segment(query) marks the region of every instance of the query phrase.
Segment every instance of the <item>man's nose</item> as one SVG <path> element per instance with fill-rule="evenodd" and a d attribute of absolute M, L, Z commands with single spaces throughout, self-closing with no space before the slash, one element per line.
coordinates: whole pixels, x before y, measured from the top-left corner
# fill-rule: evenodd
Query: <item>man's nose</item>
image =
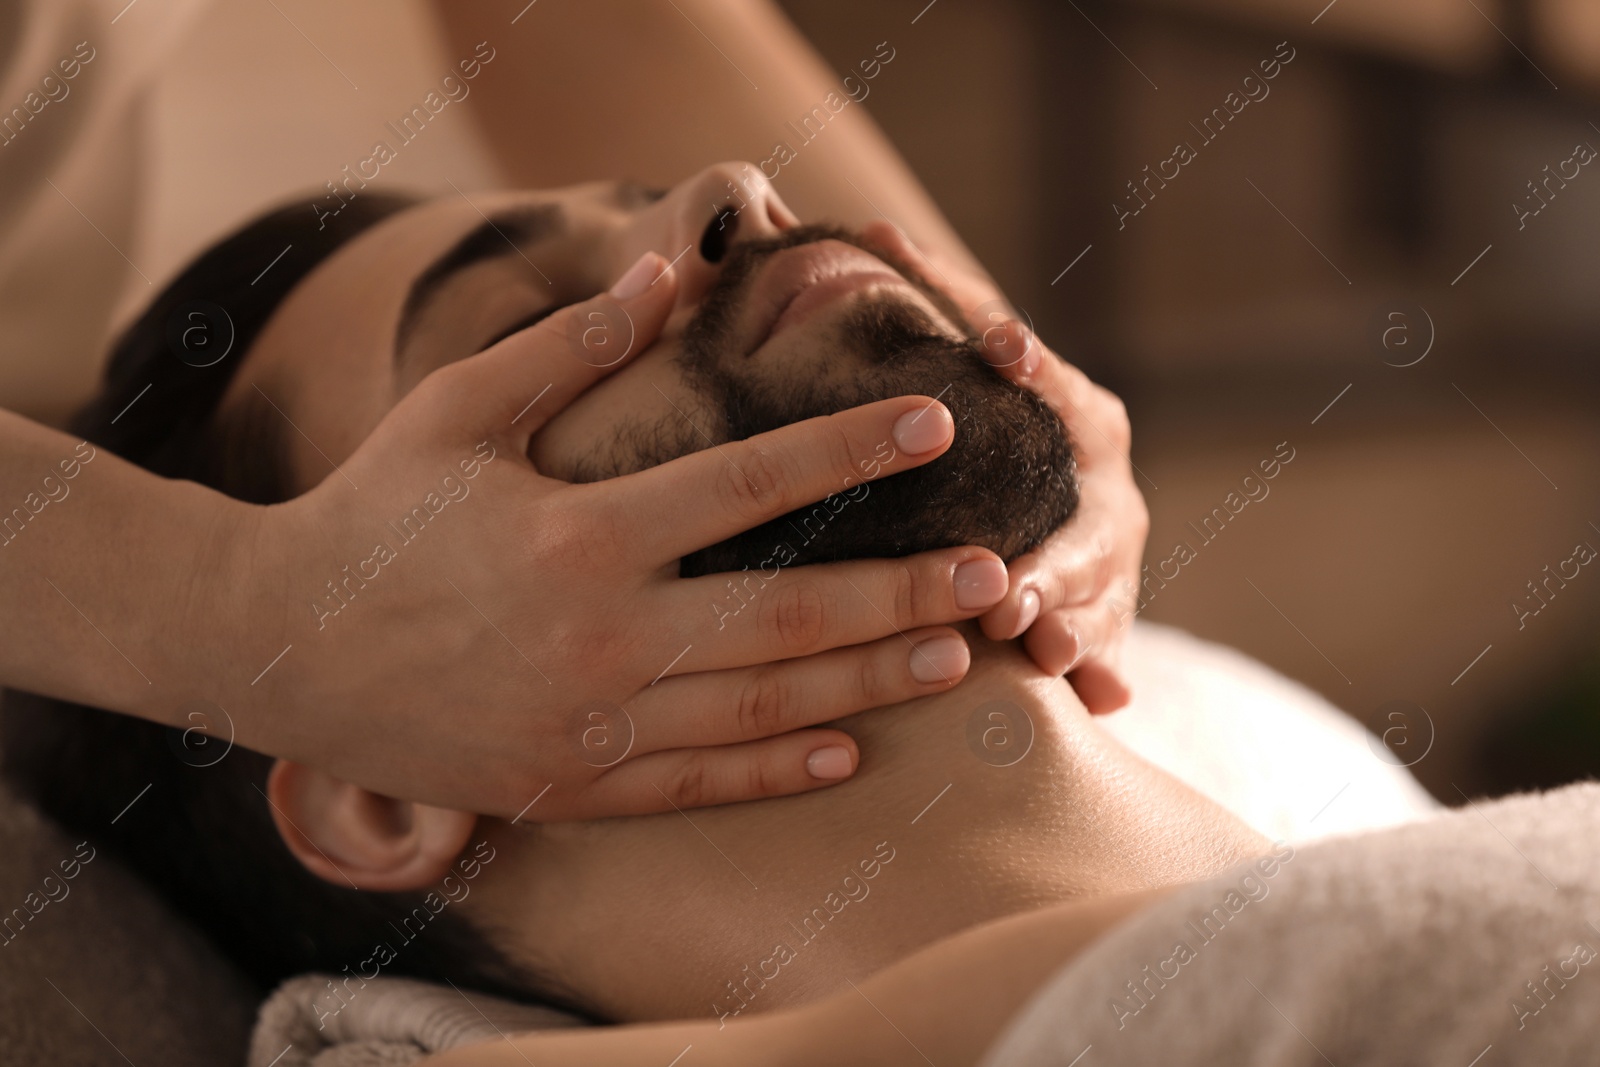
<path fill-rule="evenodd" d="M 650 209 L 651 218 L 641 234 L 646 244 L 673 261 L 680 280 L 679 305 L 697 304 L 715 280 L 730 246 L 735 242 L 776 236 L 800 222 L 774 191 L 772 184 L 755 164 L 730 161 L 711 166 L 675 187 L 665 198 Z"/>

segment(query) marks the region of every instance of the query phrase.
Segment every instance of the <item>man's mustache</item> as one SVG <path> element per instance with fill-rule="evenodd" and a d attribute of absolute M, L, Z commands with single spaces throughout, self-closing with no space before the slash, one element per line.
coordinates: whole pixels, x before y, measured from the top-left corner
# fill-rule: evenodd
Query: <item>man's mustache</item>
<path fill-rule="evenodd" d="M 719 351 L 725 346 L 727 333 L 735 319 L 737 309 L 743 305 L 752 279 L 773 255 L 788 249 L 827 240 L 836 240 L 866 252 L 883 262 L 931 301 L 952 327 L 975 339 L 962 311 L 947 294 L 928 283 L 909 263 L 863 239 L 858 233 L 836 225 L 811 224 L 796 227 L 776 236 L 739 241 L 729 247 L 720 273 L 685 329 L 684 342 L 686 348 L 703 355 Z"/>

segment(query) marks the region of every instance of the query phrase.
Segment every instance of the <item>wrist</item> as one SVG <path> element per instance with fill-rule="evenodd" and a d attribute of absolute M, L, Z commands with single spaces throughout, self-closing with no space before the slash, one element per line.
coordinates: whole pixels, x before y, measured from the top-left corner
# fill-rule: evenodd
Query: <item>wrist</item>
<path fill-rule="evenodd" d="M 229 725 L 241 743 L 252 744 L 260 731 L 251 687 L 250 654 L 276 638 L 283 628 L 270 588 L 285 570 L 274 562 L 276 508 L 244 503 L 193 482 L 166 482 L 170 492 L 167 528 L 173 536 L 168 589 L 152 602 L 167 605 L 144 635 L 148 647 L 142 654 L 154 685 L 143 686 L 127 709 L 147 718 L 170 725 L 195 726 L 188 712 L 211 704 L 226 712 L 224 723 L 206 722 L 207 729 L 227 736 Z"/>
<path fill-rule="evenodd" d="M 204 581 L 196 582 L 186 621 L 199 678 L 198 695 L 227 710 L 237 742 L 262 752 L 277 753 L 283 722 L 272 702 L 272 669 L 279 666 L 290 641 L 285 585 L 296 569 L 290 550 L 305 540 L 294 533 L 305 509 L 303 500 L 263 506 L 225 498 L 225 507 L 216 515 L 207 540 L 210 555 Z"/>

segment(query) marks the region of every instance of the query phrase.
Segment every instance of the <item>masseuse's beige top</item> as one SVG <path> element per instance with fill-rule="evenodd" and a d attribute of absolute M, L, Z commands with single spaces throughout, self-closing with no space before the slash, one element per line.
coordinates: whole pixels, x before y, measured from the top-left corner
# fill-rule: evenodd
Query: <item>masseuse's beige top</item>
<path fill-rule="evenodd" d="M 94 57 L 70 80 L 48 86 L 54 96 L 0 152 L 0 407 L 57 420 L 92 390 L 109 333 L 205 244 L 267 206 L 305 192 L 309 213 L 310 193 L 369 155 L 387 122 L 408 112 L 460 60 L 437 41 L 425 0 L 372 0 L 334 5 L 307 0 L 217 4 L 202 0 L 0 0 L 0 117 L 47 97 L 41 82 L 84 41 Z M 467 192 L 495 183 L 496 175 L 466 114 L 445 108 L 372 185 L 450 192 L 446 177 Z M 525 19 L 492 44 L 503 57 L 533 25 Z"/>

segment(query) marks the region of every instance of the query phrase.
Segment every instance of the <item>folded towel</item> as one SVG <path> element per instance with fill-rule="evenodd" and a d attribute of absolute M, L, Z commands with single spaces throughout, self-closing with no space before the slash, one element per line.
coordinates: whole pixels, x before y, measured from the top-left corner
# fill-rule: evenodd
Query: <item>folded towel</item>
<path fill-rule="evenodd" d="M 1400 828 L 1302 846 L 1261 869 L 1248 864 L 1172 895 L 1117 927 L 1062 969 L 1023 1009 L 984 1059 L 984 1067 L 1102 1067 L 1112 1064 L 1191 1063 L 1296 1067 L 1412 1065 L 1595 1064 L 1600 1040 L 1600 849 L 1600 785 L 1585 783 L 1549 793 L 1479 803 Z"/>
<path fill-rule="evenodd" d="M 261 1007 L 250 1049 L 248 1067 L 406 1067 L 427 1055 L 505 1034 L 581 1025 L 577 1019 L 553 1009 L 518 1004 L 484 994 L 402 978 L 378 977 L 353 987 L 340 1001 L 330 989 L 341 989 L 339 980 L 326 975 L 305 975 L 284 983 Z"/>

